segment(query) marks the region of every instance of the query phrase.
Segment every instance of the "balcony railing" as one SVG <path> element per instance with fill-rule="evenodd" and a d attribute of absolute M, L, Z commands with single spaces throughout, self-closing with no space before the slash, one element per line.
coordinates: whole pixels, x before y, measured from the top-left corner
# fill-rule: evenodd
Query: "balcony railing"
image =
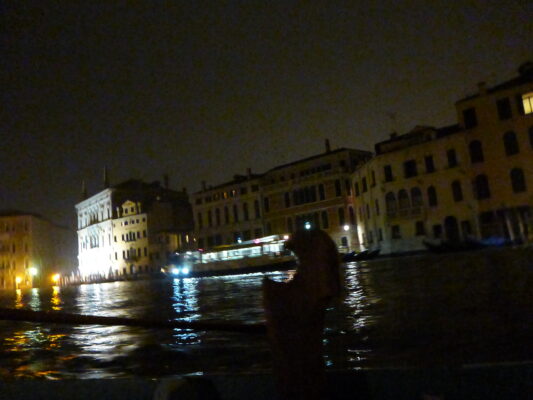
<path fill-rule="evenodd" d="M 425 215 L 425 208 L 422 206 L 415 206 L 417 207 L 404 208 L 393 210 L 387 211 L 387 215 L 388 219 L 408 219 L 420 217 Z"/>

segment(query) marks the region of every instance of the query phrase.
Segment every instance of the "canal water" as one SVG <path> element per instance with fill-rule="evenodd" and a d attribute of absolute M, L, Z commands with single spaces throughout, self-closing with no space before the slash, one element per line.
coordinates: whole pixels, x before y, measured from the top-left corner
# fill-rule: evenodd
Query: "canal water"
<path fill-rule="evenodd" d="M 492 249 L 469 253 L 436 256 L 428 255 L 383 259 L 349 264 L 343 267 L 344 294 L 328 311 L 325 338 L 327 368 L 343 370 L 372 367 L 418 367 L 524 361 L 533 359 L 531 340 L 533 336 L 533 247 L 513 249 Z M 152 377 L 195 372 L 211 373 L 265 371 L 270 367 L 269 351 L 265 336 L 211 331 L 195 332 L 191 331 L 126 327 L 76 326 L 0 321 L 0 378 L 110 378 L 134 376 Z M 158 318 L 162 320 L 262 322 L 261 281 L 265 275 L 277 280 L 287 279 L 289 272 L 211 278 L 122 282 L 0 293 L 0 306 L 36 310 L 53 310 L 92 315 L 140 318 Z"/>

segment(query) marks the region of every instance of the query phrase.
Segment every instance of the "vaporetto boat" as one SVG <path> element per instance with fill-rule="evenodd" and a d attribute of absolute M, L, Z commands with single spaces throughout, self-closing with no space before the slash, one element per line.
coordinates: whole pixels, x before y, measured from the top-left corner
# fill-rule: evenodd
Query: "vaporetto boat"
<path fill-rule="evenodd" d="M 177 254 L 176 261 L 167 266 L 167 273 L 173 277 L 195 277 L 225 275 L 290 269 L 295 267 L 296 260 L 293 254 L 285 248 L 285 242 L 289 239 L 289 235 L 272 235 L 230 245 L 215 246 L 208 251 L 201 250 Z"/>

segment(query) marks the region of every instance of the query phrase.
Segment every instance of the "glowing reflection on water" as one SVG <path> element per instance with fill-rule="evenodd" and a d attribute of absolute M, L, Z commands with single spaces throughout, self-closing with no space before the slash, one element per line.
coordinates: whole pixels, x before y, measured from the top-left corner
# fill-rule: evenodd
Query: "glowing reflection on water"
<path fill-rule="evenodd" d="M 177 279 L 177 278 L 173 280 L 172 286 L 173 286 L 172 306 L 178 316 L 173 319 L 176 321 L 184 321 L 191 322 L 197 320 L 201 317 L 198 307 L 198 279 L 194 278 Z M 174 329 L 174 333 L 173 336 L 177 344 L 198 344 L 201 342 L 198 333 L 190 330 L 182 329 Z"/>

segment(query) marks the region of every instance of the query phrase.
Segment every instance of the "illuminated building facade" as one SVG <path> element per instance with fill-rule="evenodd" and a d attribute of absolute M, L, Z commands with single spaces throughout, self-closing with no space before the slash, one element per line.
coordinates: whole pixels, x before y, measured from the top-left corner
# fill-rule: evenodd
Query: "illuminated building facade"
<path fill-rule="evenodd" d="M 351 175 L 359 165 L 370 159 L 373 154 L 365 151 L 343 148 L 331 150 L 329 143 L 326 139 L 326 148 L 324 153 L 276 167 L 265 173 L 261 180 L 261 190 L 264 213 L 264 226 L 267 234 L 277 234 L 290 233 L 300 229 L 321 229 L 327 232 L 337 244 L 341 251 L 350 251 L 359 247 L 354 210 L 350 200 L 352 195 L 351 186 Z"/>
<path fill-rule="evenodd" d="M 195 223 L 195 236 L 198 248 L 210 248 L 217 245 L 237 243 L 241 241 L 245 241 L 264 236 L 264 232 L 262 216 L 263 214 L 260 189 L 260 175 L 254 174 L 249 169 L 246 175 L 235 175 L 233 180 L 210 188 L 204 183 L 201 191 L 192 195 L 193 212 Z"/>
<path fill-rule="evenodd" d="M 453 126 L 437 129 L 430 127 L 417 127 L 410 132 L 400 136 L 392 135 L 392 139 L 376 144 L 376 156 L 357 170 L 352 176 L 353 204 L 357 214 L 359 239 L 365 248 L 379 247 L 384 254 L 424 249 L 423 241 L 429 239 L 463 240 L 469 237 L 483 238 L 496 237 L 512 239 L 531 240 L 533 229 L 532 209 L 533 163 L 533 68 L 530 64 L 522 66 L 518 77 L 491 88 L 481 84 L 478 93 L 456 103 L 459 123 Z"/>
<path fill-rule="evenodd" d="M 187 248 L 192 224 L 191 210 L 186 191 L 179 192 L 169 189 L 166 183 L 164 187 L 158 182 L 148 183 L 138 180 L 130 180 L 108 188 L 76 204 L 78 219 L 78 259 L 80 276 L 84 279 L 113 279 L 133 274 L 155 272 L 166 265 L 171 253 Z"/>
<path fill-rule="evenodd" d="M 75 253 L 76 245 L 74 232 L 66 228 L 58 226 L 36 214 L 26 213 L 19 211 L 2 211 L 0 215 L 0 289 L 20 289 L 41 286 L 57 285 L 68 281 L 76 267 Z"/>

